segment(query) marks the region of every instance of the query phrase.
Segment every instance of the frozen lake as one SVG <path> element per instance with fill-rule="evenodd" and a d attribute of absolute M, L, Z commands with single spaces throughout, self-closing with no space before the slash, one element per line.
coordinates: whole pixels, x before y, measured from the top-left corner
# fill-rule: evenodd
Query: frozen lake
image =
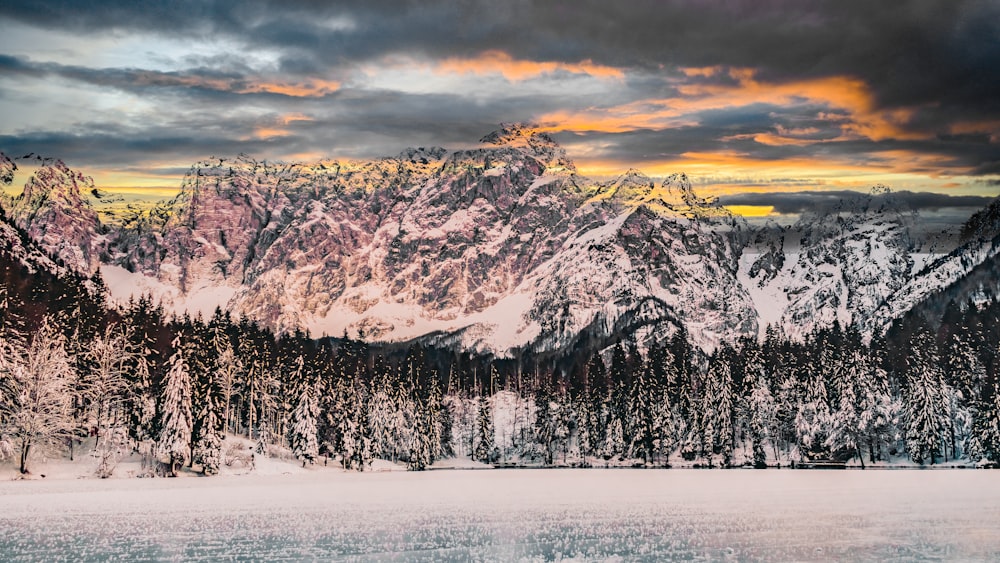
<path fill-rule="evenodd" d="M 478 561 L 503 560 L 664 560 L 1000 560 L 1000 471 L 582 470 L 435 471 L 422 473 L 342 473 L 320 469 L 306 474 L 204 478 L 0 482 L 0 561 L 129 559 L 134 560 L 300 559 Z"/>

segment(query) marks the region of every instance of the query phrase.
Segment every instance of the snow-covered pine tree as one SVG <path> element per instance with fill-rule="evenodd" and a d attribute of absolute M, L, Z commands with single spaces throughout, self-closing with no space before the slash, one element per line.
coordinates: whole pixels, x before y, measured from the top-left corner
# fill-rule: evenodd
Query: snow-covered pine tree
<path fill-rule="evenodd" d="M 608 423 L 610 389 L 606 367 L 599 353 L 595 351 L 588 364 L 588 397 L 589 405 L 588 410 L 589 416 L 587 420 L 589 440 L 591 444 L 590 455 L 599 455 L 603 447 Z"/>
<path fill-rule="evenodd" d="M 491 403 L 491 398 L 485 397 L 478 397 L 478 403 L 479 407 L 476 419 L 475 435 L 476 435 L 472 458 L 477 461 L 491 464 L 494 460 L 495 439 L 492 408 Z"/>
<path fill-rule="evenodd" d="M 369 418 L 368 410 L 362 387 L 358 384 L 352 384 L 348 404 L 349 414 L 346 418 L 347 425 L 344 438 L 345 442 L 343 454 L 346 468 L 362 471 L 370 464 L 374 456 L 372 442 L 366 422 Z"/>
<path fill-rule="evenodd" d="M 735 440 L 734 410 L 735 406 L 734 387 L 731 372 L 731 363 L 734 353 L 732 349 L 725 346 L 710 359 L 708 372 L 706 376 L 705 391 L 702 404 L 702 412 L 705 419 L 703 430 L 705 434 L 705 456 L 717 454 L 723 456 L 723 465 L 728 467 L 731 463 Z"/>
<path fill-rule="evenodd" d="M 87 378 L 85 391 L 89 398 L 87 402 L 91 407 L 98 431 L 95 448 L 100 446 L 101 438 L 106 435 L 110 436 L 118 425 L 124 423 L 122 409 L 127 399 L 128 385 L 127 377 L 129 370 L 133 368 L 136 354 L 133 349 L 130 338 L 123 325 L 109 325 L 103 333 L 97 335 L 90 343 L 86 352 L 91 368 Z"/>
<path fill-rule="evenodd" d="M 677 410 L 682 420 L 692 420 L 697 407 L 694 386 L 697 376 L 697 371 L 693 363 L 695 353 L 685 329 L 682 325 L 677 332 L 672 336 L 668 346 L 669 353 L 665 357 L 673 362 L 673 369 L 667 370 L 667 395 L 671 406 Z"/>
<path fill-rule="evenodd" d="M 396 451 L 396 425 L 397 407 L 393 392 L 395 383 L 391 367 L 379 360 L 375 366 L 370 386 L 367 423 L 368 433 L 371 438 L 374 455 L 379 458 L 392 460 L 395 456 Z"/>
<path fill-rule="evenodd" d="M 416 471 L 420 471 L 424 470 L 433 462 L 431 450 L 431 427 L 434 423 L 432 415 L 425 409 L 419 409 L 418 414 L 419 418 L 417 422 L 417 427 L 410 435 L 409 451 L 407 453 L 407 466 L 409 470 Z"/>
<path fill-rule="evenodd" d="M 745 382 L 750 393 L 746 400 L 749 432 L 751 441 L 754 468 L 765 468 L 767 464 L 767 458 L 764 443 L 772 437 L 773 428 L 775 427 L 777 406 L 769 385 L 764 370 L 754 370 L 747 373 L 752 374 Z"/>
<path fill-rule="evenodd" d="M 222 453 L 223 439 L 219 431 L 220 419 L 217 414 L 217 408 L 213 396 L 209 393 L 203 406 L 201 417 L 203 421 L 201 433 L 195 447 L 195 456 L 196 462 L 201 464 L 203 475 L 214 475 L 218 473 L 222 460 Z"/>
<path fill-rule="evenodd" d="M 1000 386 L 996 380 L 983 389 L 982 398 L 977 404 L 974 414 L 973 428 L 969 442 L 968 452 L 971 460 L 978 462 L 988 461 L 994 464 L 1000 463 Z"/>
<path fill-rule="evenodd" d="M 317 426 L 318 408 L 317 400 L 311 387 L 307 385 L 303 389 L 299 396 L 297 404 L 291 415 L 290 434 L 289 438 L 293 454 L 305 467 L 307 463 L 313 464 L 318 456 Z"/>
<path fill-rule="evenodd" d="M 183 344 L 179 336 L 172 341 L 173 353 L 169 360 L 169 368 L 160 405 L 160 433 L 157 442 L 157 454 L 167 457 L 172 476 L 176 476 L 178 468 L 188 461 L 192 429 L 191 378 L 183 352 Z"/>
<path fill-rule="evenodd" d="M 795 419 L 795 426 L 796 440 L 800 454 L 805 459 L 817 459 L 829 457 L 829 452 L 826 446 L 826 442 L 829 432 L 831 415 L 825 378 L 822 372 L 809 374 L 805 384 L 805 395 L 798 407 Z"/>
<path fill-rule="evenodd" d="M 906 419 L 906 440 L 907 450 L 914 462 L 921 464 L 928 460 L 933 465 L 941 453 L 945 432 L 948 427 L 946 393 L 933 334 L 925 330 L 921 330 L 914 336 L 907 360 L 907 391 L 905 397 Z"/>
<path fill-rule="evenodd" d="M 621 459 L 624 454 L 625 448 L 625 441 L 623 427 L 621 418 L 617 417 L 612 417 L 606 432 L 605 440 L 602 449 L 602 456 L 606 460 L 617 459 Z"/>
<path fill-rule="evenodd" d="M 595 449 L 592 435 L 590 430 L 594 424 L 593 420 L 594 416 L 591 410 L 591 404 L 586 395 L 578 398 L 573 402 L 574 416 L 577 421 L 576 434 L 577 446 L 582 461 L 586 463 L 587 458 L 595 454 Z"/>
<path fill-rule="evenodd" d="M 236 427 L 232 423 L 231 418 L 232 397 L 236 394 L 243 370 L 242 362 L 231 343 L 229 336 L 219 329 L 213 343 L 217 355 L 215 379 L 218 385 L 222 401 L 222 412 L 223 430 L 236 432 Z"/>
<path fill-rule="evenodd" d="M 429 450 L 429 464 L 443 456 L 442 435 L 443 422 L 442 399 L 436 371 L 425 376 L 428 380 L 426 384 L 426 397 L 422 404 L 422 411 L 421 420 L 423 421 Z"/>
<path fill-rule="evenodd" d="M 656 398 L 659 394 L 657 382 L 653 376 L 651 362 L 643 362 L 632 379 L 631 389 L 629 394 L 628 433 L 630 439 L 629 450 L 629 457 L 642 459 L 644 463 L 652 463 L 660 432 L 658 425 L 661 420 L 659 412 L 661 405 Z"/>

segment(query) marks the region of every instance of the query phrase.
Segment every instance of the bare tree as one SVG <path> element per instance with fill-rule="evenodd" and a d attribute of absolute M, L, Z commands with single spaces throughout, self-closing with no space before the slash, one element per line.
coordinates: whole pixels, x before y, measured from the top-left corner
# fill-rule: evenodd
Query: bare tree
<path fill-rule="evenodd" d="M 40 330 L 34 334 L 26 348 L 21 350 L 7 346 L 0 355 L 0 371 L 6 372 L 10 389 L 5 403 L 3 425 L 0 431 L 4 436 L 3 440 L 12 446 L 19 458 L 19 469 L 22 474 L 28 473 L 28 462 L 36 453 L 44 454 L 64 443 L 73 428 L 71 381 L 73 377 L 72 363 L 66 348 L 65 338 L 52 328 L 46 320 Z"/>
<path fill-rule="evenodd" d="M 86 382 L 85 391 L 88 395 L 98 431 L 94 448 L 100 447 L 101 437 L 105 435 L 110 436 L 114 428 L 124 421 L 120 418 L 125 414 L 122 409 L 128 388 L 127 374 L 134 362 L 139 356 L 134 350 L 128 333 L 122 325 L 108 326 L 104 333 L 95 337 L 86 353 L 93 367 Z"/>

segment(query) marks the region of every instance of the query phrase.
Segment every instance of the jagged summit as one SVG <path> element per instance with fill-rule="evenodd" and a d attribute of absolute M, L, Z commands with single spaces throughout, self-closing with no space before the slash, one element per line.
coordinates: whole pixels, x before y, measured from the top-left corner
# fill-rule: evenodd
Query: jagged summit
<path fill-rule="evenodd" d="M 1000 236 L 1000 196 L 991 202 L 988 206 L 974 214 L 963 226 L 961 232 L 961 238 L 963 242 L 976 240 L 987 241 L 992 240 Z"/>
<path fill-rule="evenodd" d="M 517 123 L 501 123 L 501 128 L 486 135 L 480 139 L 480 143 L 486 145 L 507 147 L 519 149 L 537 158 L 549 168 L 565 169 L 572 171 L 576 170 L 575 164 L 569 159 L 564 149 L 547 133 L 538 131 L 538 126 L 533 124 Z"/>
<path fill-rule="evenodd" d="M 701 199 L 696 196 L 690 180 L 685 173 L 674 173 L 666 178 L 663 183 L 664 190 L 674 199 L 681 202 L 686 205 L 691 206 L 705 205 L 710 201 Z"/>
<path fill-rule="evenodd" d="M 429 164 L 432 162 L 439 161 L 449 152 L 443 147 L 433 146 L 428 148 L 422 147 L 410 147 L 400 152 L 397 158 L 402 161 L 407 161 L 411 163 Z"/>
<path fill-rule="evenodd" d="M 6 213 L 10 220 L 30 235 L 43 249 L 62 260 L 69 266 L 89 275 L 101 265 L 98 256 L 102 249 L 104 241 L 101 235 L 101 225 L 96 212 L 81 192 L 90 192 L 95 190 L 93 179 L 71 169 L 63 161 L 55 160 L 39 168 L 24 186 L 22 193 L 18 196 L 2 198 Z"/>
<path fill-rule="evenodd" d="M 0 152 L 0 184 L 9 185 L 13 182 L 15 173 L 17 169 L 16 164 L 2 152 Z"/>

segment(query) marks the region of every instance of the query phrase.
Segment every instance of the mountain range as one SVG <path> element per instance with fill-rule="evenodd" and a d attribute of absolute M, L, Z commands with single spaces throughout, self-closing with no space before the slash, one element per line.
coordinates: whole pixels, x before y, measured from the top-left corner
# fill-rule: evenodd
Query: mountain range
<path fill-rule="evenodd" d="M 867 336 L 876 335 L 916 306 L 936 308 L 996 297 L 1000 288 L 997 254 L 1000 250 L 1000 203 L 995 201 L 965 224 L 959 244 L 941 245 L 918 232 L 919 215 L 883 186 L 802 215 L 795 224 L 754 226 L 713 199 L 699 196 L 683 173 L 656 181 L 633 169 L 608 182 L 582 177 L 564 150 L 550 136 L 523 125 L 507 125 L 486 136 L 474 148 L 452 151 L 437 147 L 406 149 L 395 157 L 366 161 L 291 163 L 260 162 L 247 156 L 204 160 L 191 167 L 176 198 L 147 209 L 135 209 L 117 221 L 104 223 L 87 196 L 100 193 L 91 179 L 55 160 L 37 168 L 19 196 L 3 195 L 5 216 L 58 262 L 87 276 L 99 272 L 113 301 L 148 292 L 173 311 L 209 314 L 219 305 L 283 332 L 302 327 L 315 335 L 359 334 L 371 341 L 416 341 L 507 358 L 525 352 L 559 354 L 582 348 L 601 348 L 621 337 L 643 348 L 684 328 L 694 344 L 707 351 L 745 335 L 762 335 L 768 326 L 797 338 L 835 322 L 856 326 Z M 13 162 L 0 155 L 0 180 L 12 175 Z"/>

